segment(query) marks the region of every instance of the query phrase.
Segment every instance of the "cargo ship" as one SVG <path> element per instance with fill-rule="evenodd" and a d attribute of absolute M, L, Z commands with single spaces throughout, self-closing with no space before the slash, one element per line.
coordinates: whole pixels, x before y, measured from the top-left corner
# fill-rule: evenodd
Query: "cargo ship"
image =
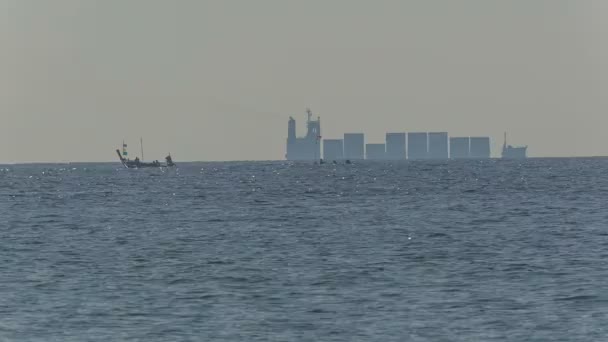
<path fill-rule="evenodd" d="M 519 146 L 515 147 L 507 144 L 507 134 L 505 131 L 504 138 L 504 142 L 502 152 L 502 158 L 505 159 L 526 159 L 527 157 L 527 146 Z"/>
<path fill-rule="evenodd" d="M 150 162 L 144 162 L 143 160 L 144 156 L 143 151 L 143 139 L 141 139 L 141 160 L 137 157 L 133 160 L 128 159 L 127 145 L 123 140 L 122 153 L 118 148 L 116 151 L 120 161 L 125 168 L 151 168 L 170 167 L 174 167 L 176 166 L 172 159 L 170 153 L 165 159 L 165 163 L 162 163 L 157 160 Z"/>

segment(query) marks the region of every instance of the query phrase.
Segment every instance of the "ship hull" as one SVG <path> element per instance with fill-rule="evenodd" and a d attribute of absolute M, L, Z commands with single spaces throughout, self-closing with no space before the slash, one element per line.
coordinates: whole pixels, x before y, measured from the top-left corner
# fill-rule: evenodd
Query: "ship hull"
<path fill-rule="evenodd" d="M 170 165 L 158 163 L 145 163 L 127 162 L 123 162 L 123 166 L 130 169 L 149 168 L 173 167 L 175 165 Z"/>
<path fill-rule="evenodd" d="M 503 151 L 502 156 L 503 159 L 526 159 L 527 157 L 527 148 L 525 147 L 509 147 Z"/>

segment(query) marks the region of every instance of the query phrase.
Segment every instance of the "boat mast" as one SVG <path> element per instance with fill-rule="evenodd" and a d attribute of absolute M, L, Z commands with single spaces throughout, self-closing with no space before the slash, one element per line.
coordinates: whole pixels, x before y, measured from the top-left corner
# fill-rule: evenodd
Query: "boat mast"
<path fill-rule="evenodd" d="M 141 160 L 143 163 L 144 159 L 144 155 L 143 142 L 143 138 L 140 138 L 141 152 Z"/>

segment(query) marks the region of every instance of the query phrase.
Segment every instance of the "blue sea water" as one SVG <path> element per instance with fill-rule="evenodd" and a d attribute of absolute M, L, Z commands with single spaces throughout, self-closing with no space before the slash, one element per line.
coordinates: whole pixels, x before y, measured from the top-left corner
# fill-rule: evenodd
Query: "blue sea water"
<path fill-rule="evenodd" d="M 532 159 L 524 161 L 368 162 L 346 165 L 270 162 L 180 164 L 178 170 L 126 170 L 114 164 L 14 165 L 0 167 L 0 341 L 605 341 L 608 337 L 608 159 Z"/>

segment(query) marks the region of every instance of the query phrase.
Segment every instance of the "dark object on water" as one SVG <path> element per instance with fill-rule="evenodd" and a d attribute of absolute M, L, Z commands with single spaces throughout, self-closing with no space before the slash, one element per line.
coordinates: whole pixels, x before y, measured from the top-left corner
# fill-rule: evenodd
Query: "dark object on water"
<path fill-rule="evenodd" d="M 350 160 L 346 160 L 345 164 L 346 163 L 347 164 L 351 164 L 351 161 Z"/>
<path fill-rule="evenodd" d="M 334 159 L 333 164 L 337 164 L 337 161 L 335 160 Z"/>
<path fill-rule="evenodd" d="M 326 163 L 325 162 L 322 158 L 321 158 L 319 162 L 321 165 Z"/>
<path fill-rule="evenodd" d="M 166 166 L 171 167 L 175 166 L 175 164 L 173 163 L 171 155 L 170 154 L 165 158 L 166 162 Z"/>

